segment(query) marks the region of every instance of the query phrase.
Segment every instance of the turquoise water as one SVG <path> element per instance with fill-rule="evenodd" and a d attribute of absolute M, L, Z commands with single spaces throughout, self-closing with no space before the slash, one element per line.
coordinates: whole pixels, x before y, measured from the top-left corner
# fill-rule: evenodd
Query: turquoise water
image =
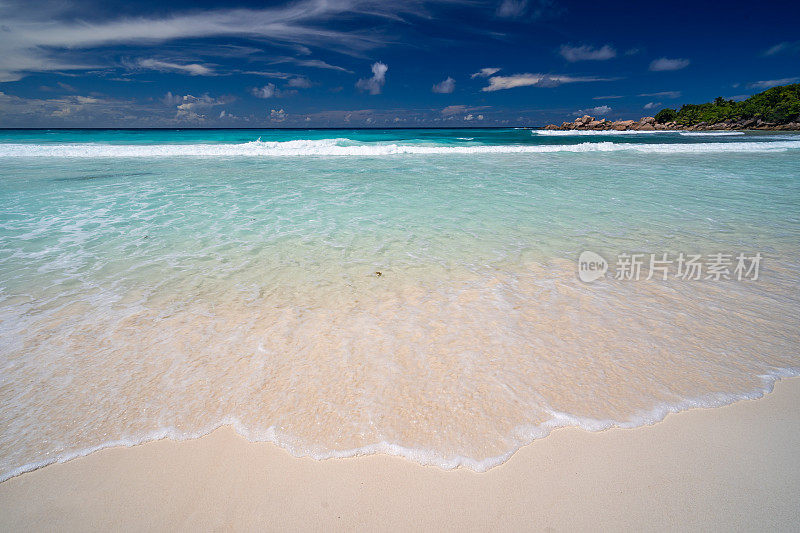
<path fill-rule="evenodd" d="M 130 444 L 161 437 L 192 438 L 229 423 L 251 440 L 270 440 L 297 454 L 321 458 L 378 452 L 404 455 L 425 464 L 483 470 L 501 462 L 521 446 L 563 424 L 595 429 L 653 423 L 672 411 L 761 395 L 780 376 L 797 374 L 800 318 L 800 136 L 792 133 L 684 134 L 674 132 L 576 135 L 515 129 L 457 130 L 0 130 L 0 479 L 113 444 Z M 758 280 L 616 280 L 612 269 L 620 253 L 763 255 Z M 577 258 L 586 249 L 600 254 L 612 265 L 609 274 L 590 284 L 577 279 Z"/>

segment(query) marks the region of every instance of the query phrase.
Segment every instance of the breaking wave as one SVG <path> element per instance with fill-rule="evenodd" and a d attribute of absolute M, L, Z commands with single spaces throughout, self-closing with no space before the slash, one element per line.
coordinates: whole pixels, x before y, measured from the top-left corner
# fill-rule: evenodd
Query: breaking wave
<path fill-rule="evenodd" d="M 335 139 L 279 141 L 264 142 L 260 140 L 236 144 L 165 144 L 137 145 L 86 143 L 78 144 L 0 144 L 0 157 L 50 157 L 83 158 L 118 157 L 131 158 L 188 157 L 286 157 L 309 156 L 346 156 L 373 157 L 393 155 L 466 154 L 515 154 L 569 152 L 614 152 L 618 151 L 652 153 L 707 153 L 730 152 L 764 152 L 800 149 L 800 140 L 699 143 L 652 143 L 648 144 L 601 142 L 589 142 L 567 145 L 476 145 L 467 146 L 379 143 L 359 143 L 348 139 Z"/>

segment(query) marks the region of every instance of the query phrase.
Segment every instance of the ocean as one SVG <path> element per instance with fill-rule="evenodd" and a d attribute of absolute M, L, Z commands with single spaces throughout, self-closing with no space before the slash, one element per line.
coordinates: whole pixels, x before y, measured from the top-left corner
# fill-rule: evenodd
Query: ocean
<path fill-rule="evenodd" d="M 781 377 L 799 374 L 800 361 L 800 134 L 785 132 L 557 132 L 522 129 L 405 129 L 401 130 L 0 130 L 0 479 L 107 447 L 165 438 L 193 439 L 228 424 L 248 440 L 273 442 L 295 455 L 321 459 L 376 453 L 400 455 L 423 464 L 486 470 L 503 462 L 519 448 L 563 425 L 595 430 L 653 424 L 672 412 L 762 396 Z"/>

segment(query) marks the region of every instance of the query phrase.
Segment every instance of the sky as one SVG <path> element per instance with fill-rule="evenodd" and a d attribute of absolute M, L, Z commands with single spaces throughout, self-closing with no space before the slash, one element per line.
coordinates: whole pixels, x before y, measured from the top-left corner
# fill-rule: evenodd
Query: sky
<path fill-rule="evenodd" d="M 138 2 L 45 0 L 0 0 L 0 127 L 349 127 L 455 127 L 538 126 L 570 120 L 583 114 L 612 119 L 638 119 L 664 108 L 708 101 L 718 96 L 739 100 L 772 86 L 800 82 L 800 2 L 589 2 L 558 0 L 300 0 L 292 2 L 207 1 Z"/>

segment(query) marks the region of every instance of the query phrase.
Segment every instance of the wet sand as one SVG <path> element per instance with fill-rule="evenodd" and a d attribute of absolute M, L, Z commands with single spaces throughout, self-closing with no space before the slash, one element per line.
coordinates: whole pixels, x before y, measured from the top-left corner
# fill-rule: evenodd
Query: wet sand
<path fill-rule="evenodd" d="M 508 462 L 485 473 L 423 467 L 402 458 L 377 456 L 320 461 L 293 457 L 273 444 L 248 442 L 226 427 L 198 440 L 179 442 L 165 440 L 128 448 L 111 448 L 62 464 L 52 465 L 0 483 L 0 530 L 196 529 L 339 530 L 435 529 L 440 530 L 567 530 L 600 528 L 754 530 L 797 530 L 800 516 L 800 378 L 779 381 L 774 392 L 759 400 L 743 401 L 717 409 L 696 409 L 668 416 L 661 424 L 633 429 L 614 429 L 593 433 L 575 428 L 562 429 L 518 451 Z"/>

